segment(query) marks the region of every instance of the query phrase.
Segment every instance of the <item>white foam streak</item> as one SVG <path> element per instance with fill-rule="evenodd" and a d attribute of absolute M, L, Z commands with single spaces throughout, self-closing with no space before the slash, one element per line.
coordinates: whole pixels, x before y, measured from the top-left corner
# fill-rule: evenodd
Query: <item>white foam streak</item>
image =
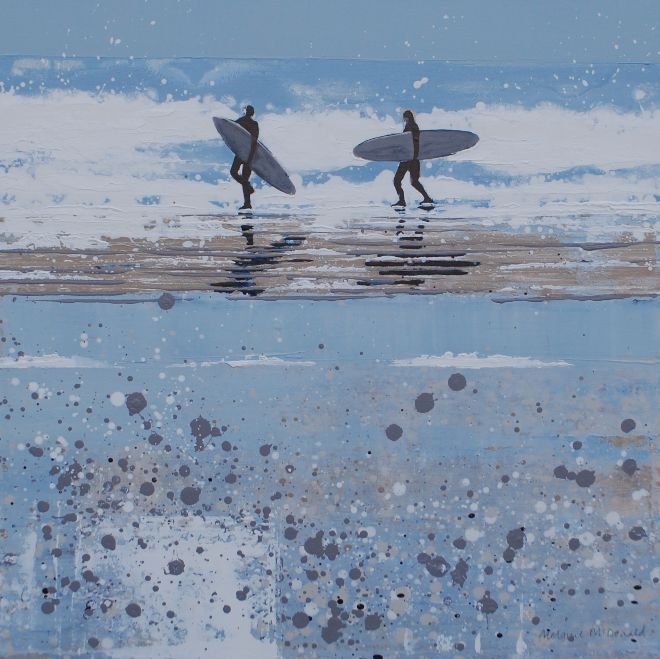
<path fill-rule="evenodd" d="M 111 367 L 107 363 L 80 356 L 62 356 L 55 353 L 38 356 L 32 356 L 24 355 L 17 357 L 0 357 L 0 369 L 52 368 L 75 369 L 106 368 Z"/>
<path fill-rule="evenodd" d="M 200 367 L 204 368 L 219 365 L 225 365 L 234 368 L 257 367 L 306 367 L 315 366 L 316 362 L 312 361 L 298 360 L 286 360 L 276 356 L 258 355 L 248 355 L 244 359 L 236 360 L 206 360 L 199 362 L 188 362 L 184 364 L 173 364 L 170 368 L 195 368 Z"/>
<path fill-rule="evenodd" d="M 547 362 L 529 357 L 511 356 L 497 354 L 486 356 L 479 356 L 476 352 L 454 354 L 448 351 L 439 356 L 423 355 L 413 358 L 393 360 L 393 365 L 397 367 L 451 368 L 472 369 L 495 368 L 546 368 L 571 366 L 573 364 L 563 361 L 551 361 Z"/>

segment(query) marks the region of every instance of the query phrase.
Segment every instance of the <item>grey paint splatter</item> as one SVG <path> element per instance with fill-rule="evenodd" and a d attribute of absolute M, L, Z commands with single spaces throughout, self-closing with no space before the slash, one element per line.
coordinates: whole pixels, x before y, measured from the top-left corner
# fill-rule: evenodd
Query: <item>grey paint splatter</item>
<path fill-rule="evenodd" d="M 633 476 L 635 472 L 639 470 L 636 460 L 631 458 L 627 458 L 622 465 L 622 469 L 628 476 Z"/>
<path fill-rule="evenodd" d="M 478 600 L 476 609 L 487 615 L 493 614 L 498 608 L 498 604 L 490 595 L 490 591 L 486 590 L 484 596 Z"/>
<path fill-rule="evenodd" d="M 524 528 L 517 528 L 508 532 L 506 537 L 507 543 L 512 549 L 516 550 L 521 549 L 524 545 L 526 537 L 525 535 Z"/>
<path fill-rule="evenodd" d="M 343 610 L 336 602 L 330 600 L 328 603 L 331 613 L 331 615 L 327 621 L 326 625 L 322 628 L 321 633 L 322 639 L 328 644 L 336 642 L 340 638 L 342 634 L 341 630 L 346 626 L 342 621 L 341 617 Z"/>
<path fill-rule="evenodd" d="M 210 435 L 212 431 L 212 427 L 210 422 L 201 415 L 190 422 L 190 426 L 191 434 L 196 438 L 195 449 L 197 451 L 201 451 L 205 449 L 204 439 Z"/>
<path fill-rule="evenodd" d="M 187 505 L 192 505 L 196 504 L 199 500 L 201 489 L 190 486 L 181 489 L 180 498 L 183 503 Z"/>
<path fill-rule="evenodd" d="M 126 606 L 125 611 L 128 616 L 135 618 L 139 617 L 141 615 L 142 611 L 141 607 L 135 603 L 131 603 Z"/>
<path fill-rule="evenodd" d="M 132 416 L 138 414 L 144 410 L 147 406 L 147 402 L 144 396 L 141 392 L 134 392 L 127 395 L 125 402 L 127 409 L 128 407 L 129 415 Z"/>
<path fill-rule="evenodd" d="M 107 534 L 102 537 L 101 541 L 101 545 L 105 548 L 109 550 L 116 550 L 116 541 L 113 535 Z"/>
<path fill-rule="evenodd" d="M 185 568 L 185 562 L 181 559 L 176 559 L 168 562 L 168 574 L 176 576 L 182 574 Z"/>
<path fill-rule="evenodd" d="M 418 563 L 423 564 L 428 572 L 433 576 L 438 577 L 444 576 L 449 571 L 450 567 L 449 563 L 441 556 L 432 557 L 425 553 L 420 553 L 417 557 Z"/>
<path fill-rule="evenodd" d="M 448 380 L 448 384 L 449 388 L 453 391 L 460 391 L 465 388 L 467 383 L 464 375 L 460 373 L 455 373 L 450 376 Z"/>
<path fill-rule="evenodd" d="M 308 626 L 310 619 L 308 615 L 303 612 L 298 612 L 293 615 L 292 620 L 293 625 L 298 629 L 302 629 Z"/>
<path fill-rule="evenodd" d="M 644 528 L 640 526 L 636 526 L 629 529 L 628 536 L 634 541 L 638 541 L 648 536 Z"/>
<path fill-rule="evenodd" d="M 390 424 L 386 429 L 386 437 L 392 441 L 396 441 L 400 439 L 403 433 L 402 429 L 399 425 L 395 424 Z"/>
<path fill-rule="evenodd" d="M 452 578 L 452 583 L 463 587 L 466 580 L 469 569 L 469 564 L 465 560 L 461 558 L 457 563 L 454 569 L 450 574 Z"/>
<path fill-rule="evenodd" d="M 422 393 L 416 398 L 415 403 L 415 408 L 417 412 L 424 413 L 430 412 L 434 406 L 434 401 L 433 394 L 429 393 Z"/>
<path fill-rule="evenodd" d="M 621 430 L 625 433 L 629 433 L 636 428 L 636 422 L 632 419 L 630 418 L 626 418 L 628 419 L 624 419 L 621 423 Z"/>
<path fill-rule="evenodd" d="M 382 623 L 382 619 L 380 615 L 376 614 L 370 614 L 365 617 L 364 621 L 364 625 L 366 630 L 375 630 L 379 628 Z"/>
<path fill-rule="evenodd" d="M 150 496 L 154 494 L 155 490 L 155 489 L 154 485 L 150 482 L 144 482 L 140 487 L 140 493 L 145 496 Z"/>
<path fill-rule="evenodd" d="M 360 578 L 362 573 L 360 569 L 358 568 L 352 568 L 349 572 L 349 576 L 351 580 L 356 580 Z"/>
<path fill-rule="evenodd" d="M 581 487 L 589 487 L 595 483 L 595 472 L 591 470 L 581 470 L 577 475 L 575 479 L 577 484 Z"/>
<path fill-rule="evenodd" d="M 168 310 L 172 308 L 175 304 L 175 298 L 172 294 L 168 293 L 163 293 L 157 300 L 159 307 L 164 310 Z"/>
<path fill-rule="evenodd" d="M 322 541 L 324 533 L 323 531 L 318 531 L 315 536 L 307 539 L 304 544 L 304 549 L 307 553 L 315 556 L 319 558 L 323 556 L 324 552 L 323 541 Z"/>

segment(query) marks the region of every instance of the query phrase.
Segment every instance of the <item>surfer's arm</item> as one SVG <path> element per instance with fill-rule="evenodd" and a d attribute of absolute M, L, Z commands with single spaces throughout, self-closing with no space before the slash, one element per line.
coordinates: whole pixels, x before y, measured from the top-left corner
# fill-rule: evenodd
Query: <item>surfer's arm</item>
<path fill-rule="evenodd" d="M 413 160 L 417 160 L 419 158 L 419 154 L 420 134 L 419 128 L 414 127 L 412 130 L 413 140 Z"/>
<path fill-rule="evenodd" d="M 256 151 L 257 145 L 258 136 L 259 132 L 257 127 L 253 133 L 251 133 L 252 138 L 251 141 L 251 146 L 248 158 L 247 165 L 251 165 Z"/>

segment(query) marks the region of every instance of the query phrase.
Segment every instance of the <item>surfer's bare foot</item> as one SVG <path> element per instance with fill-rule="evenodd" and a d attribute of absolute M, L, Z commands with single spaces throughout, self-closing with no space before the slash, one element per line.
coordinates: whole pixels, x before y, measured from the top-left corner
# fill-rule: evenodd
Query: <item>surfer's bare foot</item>
<path fill-rule="evenodd" d="M 393 207 L 405 207 L 406 203 L 405 200 L 399 199 L 398 201 L 390 205 Z"/>
<path fill-rule="evenodd" d="M 251 204 L 247 203 L 248 204 L 245 204 L 241 207 L 238 209 L 241 211 L 248 210 L 252 210 L 252 208 Z"/>

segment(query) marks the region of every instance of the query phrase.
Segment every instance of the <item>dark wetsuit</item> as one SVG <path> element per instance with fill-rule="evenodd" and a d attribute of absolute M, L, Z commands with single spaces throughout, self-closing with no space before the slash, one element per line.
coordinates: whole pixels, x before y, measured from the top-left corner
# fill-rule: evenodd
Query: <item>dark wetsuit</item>
<path fill-rule="evenodd" d="M 253 139 L 247 162 L 243 162 L 237 155 L 234 159 L 230 171 L 231 177 L 242 185 L 245 205 L 250 205 L 250 196 L 254 189 L 249 182 L 252 171 L 251 163 L 255 153 L 259 134 L 258 122 L 246 115 L 236 120 L 236 122 L 249 132 Z M 242 170 L 240 174 L 239 173 L 242 164 Z"/>
<path fill-rule="evenodd" d="M 394 179 L 394 186 L 399 196 L 399 202 L 404 203 L 404 192 L 401 184 L 406 173 L 410 174 L 411 185 L 423 195 L 423 201 L 428 203 L 432 201 L 419 180 L 420 172 L 419 150 L 420 130 L 414 119 L 407 119 L 403 132 L 411 132 L 413 137 L 413 159 L 408 161 L 401 162 L 398 167 Z"/>

